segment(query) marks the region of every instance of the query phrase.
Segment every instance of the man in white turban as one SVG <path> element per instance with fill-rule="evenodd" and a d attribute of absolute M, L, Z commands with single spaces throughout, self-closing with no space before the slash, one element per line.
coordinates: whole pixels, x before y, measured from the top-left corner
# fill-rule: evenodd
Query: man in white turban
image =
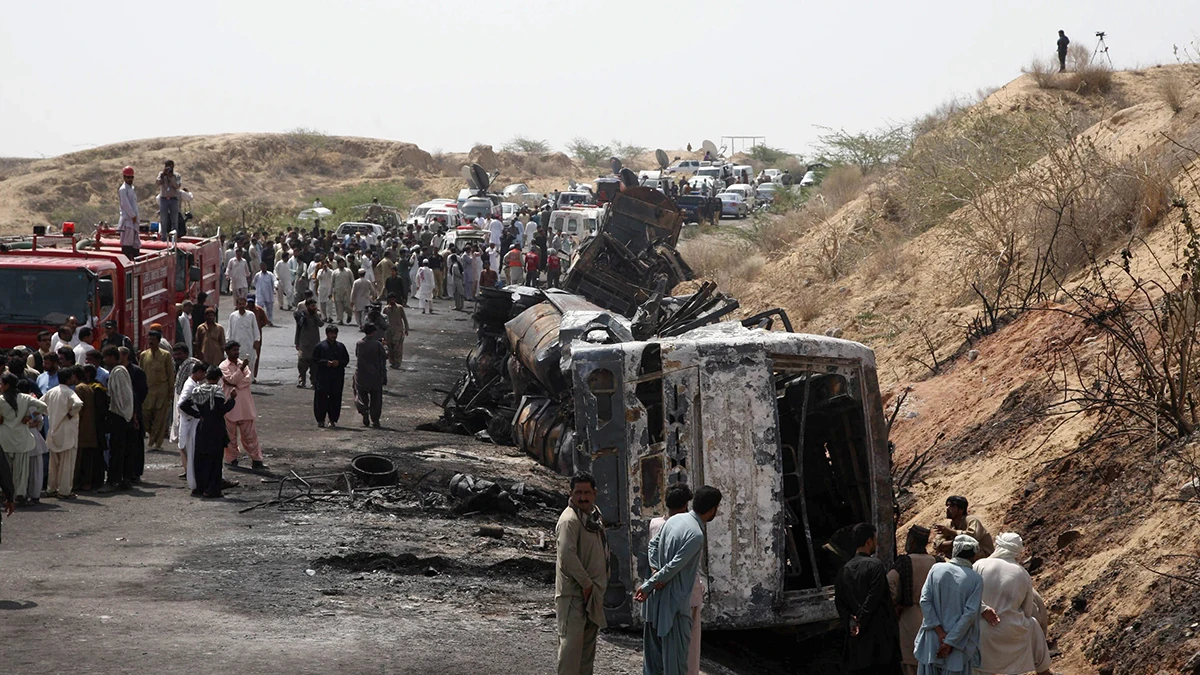
<path fill-rule="evenodd" d="M 953 540 L 951 561 L 933 565 L 921 593 L 920 603 L 923 614 L 923 621 L 914 645 L 914 655 L 918 663 L 918 675 L 971 675 L 979 664 L 979 642 L 983 579 L 972 567 L 979 548 L 979 542 L 969 535 L 959 534 Z"/>
<path fill-rule="evenodd" d="M 1044 633 L 1037 620 L 1037 597 L 1033 590 L 1030 574 L 1018 563 L 1024 551 L 1023 540 L 1017 533 L 1003 533 L 995 538 L 995 551 L 990 557 L 975 562 L 973 568 L 983 579 L 984 589 L 982 597 L 984 621 L 981 626 L 980 639 L 980 671 L 985 673 L 1017 675 L 1034 671 L 1044 674 L 1049 672 L 1051 663 Z"/>

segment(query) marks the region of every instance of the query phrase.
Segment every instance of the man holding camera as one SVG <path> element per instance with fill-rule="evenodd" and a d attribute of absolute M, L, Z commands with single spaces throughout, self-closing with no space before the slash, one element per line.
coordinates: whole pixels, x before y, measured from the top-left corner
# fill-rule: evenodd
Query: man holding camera
<path fill-rule="evenodd" d="M 160 213 L 160 239 L 166 240 L 169 232 L 183 225 L 180 214 L 181 177 L 174 172 L 174 160 L 166 160 L 163 170 L 157 176 L 156 183 L 160 191 L 159 197 Z"/>

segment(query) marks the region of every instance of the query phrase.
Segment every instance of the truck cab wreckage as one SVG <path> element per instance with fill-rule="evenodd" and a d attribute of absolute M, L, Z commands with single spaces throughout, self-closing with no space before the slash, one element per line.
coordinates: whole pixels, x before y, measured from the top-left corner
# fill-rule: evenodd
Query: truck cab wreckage
<path fill-rule="evenodd" d="M 665 491 L 670 484 L 713 485 L 723 492 L 722 516 L 707 525 L 705 626 L 740 629 L 822 624 L 836 618 L 832 588 L 838 569 L 853 553 L 848 534 L 854 523 L 871 522 L 877 527 L 880 554 L 890 563 L 894 534 L 889 452 L 873 351 L 864 345 L 839 339 L 794 333 L 782 309 L 737 321 L 721 321 L 739 305 L 706 282 L 690 295 L 669 298 L 666 292 L 694 276 L 675 248 L 683 223 L 677 207 L 655 190 L 627 185 L 610 203 L 598 233 L 583 242 L 561 290 L 517 286 L 483 290 L 474 314 L 480 340 L 467 358 L 467 371 L 444 401 L 444 416 L 435 427 L 516 445 L 542 464 L 564 474 L 590 470 L 599 484 L 597 503 L 606 524 L 612 557 L 604 604 L 610 626 L 639 626 L 641 613 L 631 594 L 650 573 L 646 557 L 649 520 L 666 514 Z"/>

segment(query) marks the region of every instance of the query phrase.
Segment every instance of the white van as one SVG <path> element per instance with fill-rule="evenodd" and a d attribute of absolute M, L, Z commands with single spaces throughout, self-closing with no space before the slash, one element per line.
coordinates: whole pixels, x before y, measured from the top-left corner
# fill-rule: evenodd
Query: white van
<path fill-rule="evenodd" d="M 733 183 L 752 183 L 755 178 L 755 172 L 752 166 L 748 165 L 733 165 L 732 167 Z"/>
<path fill-rule="evenodd" d="M 603 210 L 598 208 L 572 208 L 552 211 L 550 219 L 551 231 L 556 232 L 560 231 L 568 235 L 572 235 L 582 240 L 594 233 L 599 227 Z"/>
<path fill-rule="evenodd" d="M 384 236 L 384 228 L 380 225 L 372 223 L 360 222 L 342 222 L 334 233 L 337 238 L 343 239 L 348 235 L 355 233 L 361 233 L 366 239 L 368 244 L 372 245 L 382 240 Z"/>
<path fill-rule="evenodd" d="M 502 210 L 500 204 L 487 197 L 472 196 L 459 206 L 459 211 L 463 217 L 472 219 L 485 216 L 489 218 L 493 216 L 500 217 Z"/>
<path fill-rule="evenodd" d="M 432 225 L 435 221 L 439 220 L 443 221 L 448 229 L 454 229 L 462 224 L 461 215 L 456 207 L 447 205 L 431 208 L 425 215 L 424 220 L 424 224 Z"/>

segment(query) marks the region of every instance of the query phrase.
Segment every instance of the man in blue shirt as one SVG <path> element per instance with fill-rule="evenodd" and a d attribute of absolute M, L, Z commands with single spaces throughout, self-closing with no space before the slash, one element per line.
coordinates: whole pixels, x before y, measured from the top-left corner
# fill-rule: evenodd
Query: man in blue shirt
<path fill-rule="evenodd" d="M 44 371 L 37 377 L 36 384 L 40 395 L 44 396 L 48 391 L 58 385 L 59 356 L 57 352 L 50 352 L 43 356 Z"/>
<path fill-rule="evenodd" d="M 648 545 L 648 557 L 653 573 L 635 592 L 634 600 L 645 603 L 643 610 L 644 630 L 644 675 L 684 675 L 687 671 L 692 628 L 691 605 L 692 590 L 705 546 L 704 524 L 712 521 L 716 516 L 722 495 L 719 490 L 710 486 L 702 486 L 694 494 L 691 511 L 668 519 L 659 533 Z"/>

